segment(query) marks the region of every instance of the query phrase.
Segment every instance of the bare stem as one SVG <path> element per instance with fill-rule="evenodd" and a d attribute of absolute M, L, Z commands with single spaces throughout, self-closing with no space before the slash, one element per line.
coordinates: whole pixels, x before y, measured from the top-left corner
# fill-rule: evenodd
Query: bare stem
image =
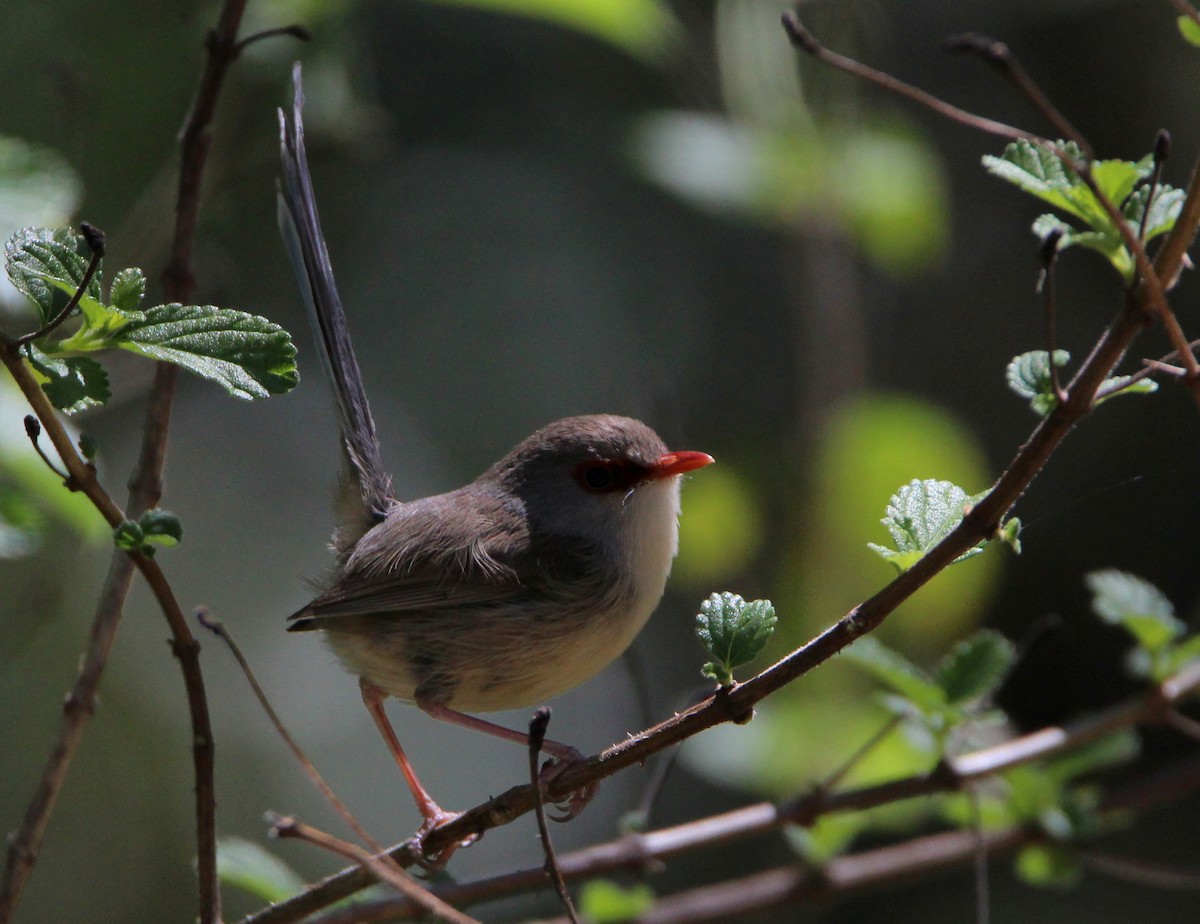
<path fill-rule="evenodd" d="M 418 907 L 424 914 L 449 924 L 481 924 L 478 920 L 456 909 L 431 893 L 386 855 L 374 855 L 357 846 L 290 817 L 272 816 L 272 834 L 282 838 L 296 838 L 337 854 L 358 864 L 377 878 L 398 891 L 405 899 Z"/>

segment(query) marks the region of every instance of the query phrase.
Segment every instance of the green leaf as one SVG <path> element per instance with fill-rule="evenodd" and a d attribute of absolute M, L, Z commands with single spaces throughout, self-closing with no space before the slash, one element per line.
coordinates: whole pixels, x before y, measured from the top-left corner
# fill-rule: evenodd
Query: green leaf
<path fill-rule="evenodd" d="M 37 307 L 41 324 L 46 324 L 66 305 L 83 280 L 91 256 L 82 236 L 69 228 L 50 229 L 26 227 L 15 234 L 5 243 L 6 271 L 15 288 L 27 296 Z M 101 268 L 97 268 L 83 299 L 93 305 L 99 304 L 101 288 Z"/>
<path fill-rule="evenodd" d="M 986 171 L 1015 185 L 1060 210 L 1068 213 L 1092 227 L 1103 226 L 1107 217 L 1091 191 L 1075 172 L 1069 168 L 1055 152 L 1022 139 L 1007 145 L 1001 157 L 985 155 L 983 161 Z M 1059 142 L 1059 146 L 1075 161 L 1084 161 L 1083 153 L 1074 142 Z M 1092 166 L 1094 171 L 1101 166 L 1097 163 Z"/>
<path fill-rule="evenodd" d="M 767 600 L 756 600 L 748 603 L 739 595 L 725 592 L 714 593 L 701 604 L 696 620 L 696 633 L 715 660 L 702 668 L 703 675 L 726 685 L 733 682 L 732 669 L 752 660 L 759 654 L 774 631 L 777 619 L 773 605 Z"/>
<path fill-rule="evenodd" d="M 146 542 L 153 542 L 168 547 L 172 547 L 178 544 L 182 539 L 182 525 L 177 516 L 170 512 L 159 508 L 155 508 L 144 512 L 139 518 L 138 523 L 143 532 Z"/>
<path fill-rule="evenodd" d="M 1016 517 L 1012 517 L 1003 523 L 996 537 L 1004 544 L 1009 546 L 1014 553 L 1019 555 L 1022 550 L 1020 536 L 1022 525 L 1020 518 Z"/>
<path fill-rule="evenodd" d="M 884 645 L 872 636 L 863 636 L 844 650 L 843 657 L 865 670 L 926 713 L 943 709 L 947 704 L 946 696 L 942 687 L 918 667 L 898 652 Z"/>
<path fill-rule="evenodd" d="M 1139 647 L 1153 654 L 1159 652 L 1186 632 L 1186 625 L 1174 616 L 1173 606 L 1163 593 L 1148 582 L 1136 576 L 1113 569 L 1094 572 L 1086 576 L 1085 581 L 1093 595 L 1092 606 L 1097 615 L 1109 623 L 1122 626 L 1133 636 Z"/>
<path fill-rule="evenodd" d="M 1090 188 L 1055 152 L 1022 139 L 1007 146 L 1002 157 L 985 156 L 984 165 L 989 172 L 1012 183 L 1081 222 L 1085 227 L 1077 231 L 1054 215 L 1041 215 L 1034 223 L 1034 233 L 1044 240 L 1053 229 L 1064 233 L 1058 249 L 1079 245 L 1093 249 L 1105 256 L 1126 280 L 1132 277 L 1134 264 L 1123 243 L 1119 229 Z M 1126 202 L 1136 185 L 1153 172 L 1153 157 L 1148 155 L 1138 161 L 1109 160 L 1092 162 L 1090 166 L 1092 179 L 1103 194 L 1119 208 Z M 1083 161 L 1082 153 L 1074 143 L 1058 142 L 1058 146 L 1074 161 Z M 1158 219 L 1165 222 L 1173 203 L 1168 201 Z"/>
<path fill-rule="evenodd" d="M 654 906 L 655 896 L 653 890 L 643 883 L 626 889 L 609 880 L 594 879 L 585 884 L 580 891 L 579 912 L 591 924 L 617 924 L 634 919 L 650 910 Z"/>
<path fill-rule="evenodd" d="M 110 302 L 112 306 L 126 313 L 137 312 L 146 291 L 146 280 L 141 268 L 133 267 L 124 269 L 117 273 L 112 282 L 110 292 Z"/>
<path fill-rule="evenodd" d="M 100 364 L 91 358 L 78 356 L 62 358 L 44 353 L 31 342 L 26 347 L 28 358 L 44 392 L 55 407 L 69 415 L 91 407 L 103 406 L 111 396 L 106 372 Z"/>
<path fill-rule="evenodd" d="M 1146 377 L 1132 382 L 1132 376 L 1126 375 L 1108 377 L 1102 382 L 1099 391 L 1107 393 L 1098 398 L 1095 402 L 1097 406 L 1112 398 L 1128 395 L 1143 395 L 1155 393 L 1158 389 L 1158 383 Z M 1125 385 L 1126 381 L 1131 384 Z"/>
<path fill-rule="evenodd" d="M 1149 241 L 1162 234 L 1169 232 L 1174 226 L 1180 212 L 1186 195 L 1184 191 L 1168 185 L 1162 185 L 1155 187 L 1147 183 L 1135 191 L 1126 202 L 1122 210 L 1130 225 L 1137 230 L 1141 226 L 1147 200 L 1153 188 L 1154 196 L 1145 224 L 1144 241 Z"/>
<path fill-rule="evenodd" d="M 119 548 L 130 552 L 143 550 L 144 542 L 144 534 L 139 524 L 131 520 L 123 520 L 113 531 L 114 544 Z"/>
<path fill-rule="evenodd" d="M 287 331 L 267 319 L 238 311 L 210 306 L 189 306 L 173 303 L 148 309 L 141 320 L 133 320 L 119 331 L 113 344 L 153 359 L 174 363 L 225 387 L 232 396 L 245 399 L 260 398 L 289 391 L 298 381 L 295 359 L 296 350 Z"/>
<path fill-rule="evenodd" d="M 1200 24 L 1195 19 L 1188 15 L 1180 15 L 1177 20 L 1177 25 L 1181 35 L 1188 42 L 1196 47 L 1200 47 Z"/>
<path fill-rule="evenodd" d="M 224 883 L 237 887 L 264 902 L 277 903 L 301 892 L 306 884 L 301 877 L 279 858 L 264 849 L 256 843 L 237 837 L 223 837 L 218 841 L 216 858 L 218 878 Z"/>
<path fill-rule="evenodd" d="M 944 692 L 946 701 L 952 705 L 966 702 L 993 693 L 1007 674 L 1015 659 L 1015 649 L 1011 642 L 995 631 L 984 629 L 959 642 L 937 667 L 934 678 Z"/>
<path fill-rule="evenodd" d="M 1019 355 L 1013 358 L 1006 367 L 1006 382 L 1010 390 L 1019 396 L 1029 400 L 1031 409 L 1042 417 L 1048 414 L 1058 403 L 1053 391 L 1048 354 L 1046 350 L 1034 350 Z M 1069 361 L 1071 355 L 1065 350 L 1054 350 L 1054 365 L 1062 369 Z"/>
<path fill-rule="evenodd" d="M 1030 885 L 1045 887 L 1068 888 L 1076 885 L 1082 876 L 1082 868 L 1076 852 L 1064 846 L 1038 844 L 1023 848 L 1017 858 L 1015 866 L 1017 874 Z"/>
<path fill-rule="evenodd" d="M 950 533 L 961 521 L 967 509 L 983 495 L 970 496 L 961 488 L 951 482 L 932 479 L 920 480 L 915 479 L 895 492 L 890 500 L 882 523 L 888 530 L 895 544 L 894 550 L 872 543 L 868 546 L 903 572 Z M 983 551 L 982 542 L 954 560 L 961 561 Z"/>

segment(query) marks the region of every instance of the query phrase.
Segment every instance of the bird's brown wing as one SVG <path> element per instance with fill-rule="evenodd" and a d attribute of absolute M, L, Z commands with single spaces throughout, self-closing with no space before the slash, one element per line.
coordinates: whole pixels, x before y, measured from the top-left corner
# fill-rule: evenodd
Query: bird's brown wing
<path fill-rule="evenodd" d="M 329 589 L 288 618 L 293 631 L 320 628 L 341 617 L 380 614 L 402 619 L 406 614 L 434 612 L 441 609 L 511 604 L 535 594 L 548 578 L 544 557 L 533 551 L 522 516 L 515 516 L 505 500 L 473 485 L 453 492 L 396 506 L 384 521 L 363 537 L 346 564 L 345 574 Z"/>

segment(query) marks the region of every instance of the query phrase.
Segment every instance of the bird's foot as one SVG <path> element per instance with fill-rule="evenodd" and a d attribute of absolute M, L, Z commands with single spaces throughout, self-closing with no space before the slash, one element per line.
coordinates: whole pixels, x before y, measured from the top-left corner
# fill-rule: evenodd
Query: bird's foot
<path fill-rule="evenodd" d="M 440 849 L 437 853 L 430 855 L 425 846 L 426 837 L 435 830 L 459 817 L 461 813 L 448 812 L 433 804 L 430 810 L 425 813 L 425 820 L 408 841 L 408 849 L 415 862 L 423 868 L 432 872 L 442 871 L 458 848 L 468 847 L 477 841 L 480 835 L 474 834 Z"/>
<path fill-rule="evenodd" d="M 557 745 L 550 759 L 542 766 L 539 776 L 539 782 L 542 787 L 548 787 L 560 776 L 569 769 L 586 763 L 586 757 L 575 748 L 563 745 Z M 594 781 L 588 783 L 583 787 L 570 793 L 565 799 L 554 803 L 560 814 L 547 814 L 555 822 L 566 822 L 578 816 L 599 790 L 599 783 Z"/>

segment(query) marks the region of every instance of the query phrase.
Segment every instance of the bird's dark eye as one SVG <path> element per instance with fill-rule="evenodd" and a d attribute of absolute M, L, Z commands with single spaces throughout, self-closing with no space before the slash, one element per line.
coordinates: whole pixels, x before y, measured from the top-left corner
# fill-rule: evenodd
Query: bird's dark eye
<path fill-rule="evenodd" d="M 589 465 L 580 472 L 580 478 L 583 484 L 588 488 L 595 491 L 602 491 L 612 486 L 614 481 L 613 474 L 610 468 L 599 465 Z"/>

